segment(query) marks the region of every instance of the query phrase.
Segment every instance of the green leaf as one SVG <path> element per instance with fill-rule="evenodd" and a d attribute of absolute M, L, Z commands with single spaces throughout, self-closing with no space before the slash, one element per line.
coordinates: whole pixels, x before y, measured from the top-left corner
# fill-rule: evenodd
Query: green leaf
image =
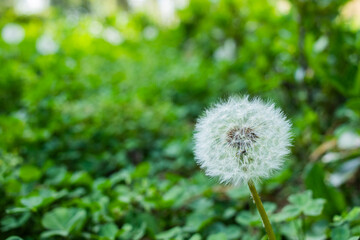
<path fill-rule="evenodd" d="M 82 209 L 72 208 L 57 208 L 45 214 L 42 219 L 42 224 L 44 228 L 51 230 L 42 234 L 43 237 L 47 237 L 55 235 L 68 236 L 72 232 L 81 230 L 86 218 L 86 211 Z"/>
<path fill-rule="evenodd" d="M 133 173 L 132 172 L 132 177 L 135 178 L 140 178 L 145 177 L 149 174 L 150 168 L 151 166 L 149 162 L 143 162 L 138 165 L 137 166 Z"/>
<path fill-rule="evenodd" d="M 5 239 L 7 240 L 23 240 L 23 238 L 16 236 L 11 236 L 7 238 Z"/>
<path fill-rule="evenodd" d="M 310 191 L 305 191 L 305 192 L 292 195 L 288 198 L 289 202 L 297 206 L 302 206 L 306 204 L 310 201 L 311 201 L 312 197 L 312 192 Z"/>
<path fill-rule="evenodd" d="M 212 234 L 206 239 L 209 240 L 227 240 L 227 238 L 226 234 L 222 233 L 218 233 L 216 234 Z"/>
<path fill-rule="evenodd" d="M 106 224 L 105 224 L 100 227 L 99 234 L 101 236 L 111 240 L 115 239 L 116 236 L 119 230 L 116 224 L 112 223 L 108 223 Z"/>
<path fill-rule="evenodd" d="M 324 199 L 312 199 L 312 192 L 310 191 L 304 191 L 306 192 L 295 194 L 290 196 L 289 199 L 290 204 L 286 206 L 278 213 L 274 216 L 275 221 L 279 222 L 296 218 L 297 217 L 302 213 L 308 216 L 317 216 L 321 214 L 325 201 Z"/>
<path fill-rule="evenodd" d="M 226 209 L 223 214 L 223 218 L 226 219 L 232 218 L 236 213 L 237 211 L 235 208 L 231 207 L 230 207 Z"/>
<path fill-rule="evenodd" d="M 188 240 L 201 240 L 202 239 L 200 234 L 197 233 L 197 234 L 192 235 L 190 239 Z"/>
<path fill-rule="evenodd" d="M 356 236 L 360 236 L 360 225 L 358 225 L 351 228 L 351 233 Z"/>
<path fill-rule="evenodd" d="M 41 172 L 36 166 L 30 165 L 24 165 L 20 168 L 19 173 L 19 177 L 25 182 L 29 182 L 38 180 L 41 176 Z"/>
<path fill-rule="evenodd" d="M 257 225 L 259 222 L 259 218 L 254 214 L 253 214 L 249 211 L 242 211 L 236 216 L 235 221 L 238 223 L 245 226 L 250 226 Z"/>
<path fill-rule="evenodd" d="M 231 188 L 227 191 L 227 195 L 232 198 L 235 199 L 239 199 L 248 198 L 250 194 L 249 188 L 246 185 L 242 185 L 242 186 Z"/>
<path fill-rule="evenodd" d="M 298 239 L 299 235 L 298 237 L 299 233 L 298 230 L 296 226 L 300 226 L 300 224 L 301 224 L 299 219 L 296 219 L 290 222 L 286 222 L 279 225 L 280 227 L 280 231 L 282 235 L 286 236 L 285 240 L 286 239 Z"/>
<path fill-rule="evenodd" d="M 29 212 L 29 209 L 25 207 L 16 207 L 12 208 L 6 209 L 6 213 L 10 214 L 19 213 Z"/>
<path fill-rule="evenodd" d="M 55 167 L 49 168 L 46 173 L 47 177 L 47 179 L 45 183 L 51 185 L 57 185 L 63 182 L 66 177 L 67 171 L 65 167 L 61 166 L 57 166 Z"/>
<path fill-rule="evenodd" d="M 39 207 L 43 202 L 43 198 L 40 196 L 32 196 L 34 197 L 22 198 L 20 201 L 25 207 L 32 210 L 36 210 L 38 206 Z"/>
<path fill-rule="evenodd" d="M 312 165 L 309 165 L 306 172 L 305 182 L 308 189 L 312 190 L 314 196 L 318 198 L 322 198 L 326 200 L 325 211 L 328 215 L 333 215 L 340 212 L 344 210 L 346 206 L 346 202 L 344 197 L 340 191 L 332 187 L 325 183 L 325 172 L 323 168 L 320 163 L 316 163 Z"/>
<path fill-rule="evenodd" d="M 152 214 L 146 213 L 140 213 L 142 214 L 138 214 L 138 218 L 142 223 L 146 224 L 148 233 L 149 233 L 152 235 L 154 235 L 160 231 L 160 228 L 158 218 Z"/>
<path fill-rule="evenodd" d="M 66 189 L 64 189 L 58 192 L 55 191 L 50 189 L 41 189 L 39 192 L 40 196 L 43 198 L 43 202 L 42 202 L 41 206 L 48 205 L 56 200 L 65 196 L 69 193 L 68 192 Z"/>
<path fill-rule="evenodd" d="M 274 217 L 275 221 L 279 222 L 287 220 L 296 218 L 297 217 L 301 214 L 301 208 L 300 210 L 297 206 L 291 205 L 287 205 L 278 213 L 274 215 Z"/>
<path fill-rule="evenodd" d="M 305 206 L 307 207 L 303 209 L 305 215 L 310 216 L 316 216 L 320 215 L 323 209 L 324 203 L 325 205 L 325 200 L 323 199 L 317 199 L 310 202 Z"/>
<path fill-rule="evenodd" d="M 189 215 L 188 216 L 186 220 L 186 224 L 184 228 L 186 231 L 193 232 L 201 230 L 204 227 L 208 224 L 211 223 L 214 217 L 214 215 L 213 211 L 207 210 L 205 211 L 195 212 Z"/>
<path fill-rule="evenodd" d="M 325 220 L 321 220 L 311 224 L 310 229 L 306 231 L 306 240 L 322 240 L 326 239 L 328 228 L 328 224 L 330 223 Z"/>
<path fill-rule="evenodd" d="M 183 230 L 179 227 L 176 227 L 172 228 L 166 231 L 160 233 L 156 235 L 156 239 L 163 240 L 165 240 L 174 239 L 176 236 L 181 235 L 182 231 Z"/>
<path fill-rule="evenodd" d="M 232 239 L 236 240 L 234 239 L 239 239 L 241 237 L 242 231 L 240 227 L 241 226 L 231 225 L 229 226 L 227 226 L 223 231 L 224 234 L 226 235 L 227 239 L 232 240 Z"/>
<path fill-rule="evenodd" d="M 73 173 L 70 179 L 70 182 L 73 184 L 82 184 L 87 185 L 92 182 L 92 179 L 88 173 L 84 171 L 78 171 Z"/>
<path fill-rule="evenodd" d="M 5 183 L 3 187 L 5 191 L 9 194 L 19 194 L 21 190 L 22 186 L 21 182 L 16 179 L 11 179 L 6 182 Z"/>
<path fill-rule="evenodd" d="M 100 191 L 104 191 L 111 188 L 111 183 L 109 179 L 105 178 L 99 178 L 95 180 L 93 184 L 93 188 Z"/>
<path fill-rule="evenodd" d="M 49 230 L 51 231 L 46 231 L 41 234 L 41 238 L 48 238 L 54 236 L 58 236 L 67 237 L 69 233 L 65 230 Z"/>
<path fill-rule="evenodd" d="M 174 202 L 183 194 L 184 190 L 181 186 L 176 185 L 169 190 L 163 195 L 163 200 L 167 202 Z"/>
<path fill-rule="evenodd" d="M 350 236 L 350 230 L 348 225 L 340 225 L 342 226 L 335 227 L 331 232 L 331 239 L 334 240 L 344 240 L 349 238 Z"/>
<path fill-rule="evenodd" d="M 141 223 L 140 226 L 138 225 L 135 227 L 129 224 L 125 224 L 123 225 L 121 230 L 120 231 L 120 237 L 121 239 L 134 240 L 138 240 L 142 238 L 145 234 L 147 226 L 146 227 L 146 223 Z"/>
<path fill-rule="evenodd" d="M 344 219 L 350 222 L 354 221 L 355 220 L 359 220 L 360 218 L 360 207 L 354 207 L 346 216 Z"/>
<path fill-rule="evenodd" d="M 142 223 L 140 227 L 136 228 L 134 232 L 133 233 L 133 238 L 134 240 L 138 240 L 142 238 L 145 234 L 146 230 L 146 223 Z"/>
<path fill-rule="evenodd" d="M 8 215 L 1 219 L 1 225 L 2 225 L 1 229 L 2 231 L 6 231 L 20 227 L 24 225 L 29 219 L 31 215 L 30 211 L 22 213 L 17 217 Z"/>

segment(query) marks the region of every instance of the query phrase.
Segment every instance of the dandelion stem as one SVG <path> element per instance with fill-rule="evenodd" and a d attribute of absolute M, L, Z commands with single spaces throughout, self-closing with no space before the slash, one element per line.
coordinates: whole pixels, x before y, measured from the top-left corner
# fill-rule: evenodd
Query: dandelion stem
<path fill-rule="evenodd" d="M 269 240 L 276 240 L 275 235 L 273 231 L 272 227 L 265 210 L 263 206 L 262 202 L 258 194 L 254 184 L 253 181 L 249 180 L 248 185 L 255 203 L 258 210 L 260 214 Z"/>

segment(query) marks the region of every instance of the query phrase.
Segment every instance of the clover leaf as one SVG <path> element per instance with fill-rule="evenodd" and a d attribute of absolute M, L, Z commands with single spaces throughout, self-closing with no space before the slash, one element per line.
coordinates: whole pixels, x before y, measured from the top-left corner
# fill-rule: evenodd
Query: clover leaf
<path fill-rule="evenodd" d="M 72 232 L 80 231 L 86 219 L 86 212 L 84 209 L 72 208 L 57 208 L 45 214 L 42 219 L 42 226 L 51 231 L 42 232 L 41 237 L 45 238 L 50 237 L 55 235 L 59 235 L 65 237 L 66 237 Z"/>
<path fill-rule="evenodd" d="M 281 222 L 279 221 L 282 221 L 292 219 L 297 217 L 301 214 L 303 214 L 307 216 L 317 216 L 321 214 L 325 201 L 324 199 L 313 199 L 312 196 L 312 191 L 309 190 L 302 193 L 295 194 L 290 196 L 288 199 L 290 203 L 290 204 L 286 206 L 278 213 L 274 215 L 275 221 Z"/>

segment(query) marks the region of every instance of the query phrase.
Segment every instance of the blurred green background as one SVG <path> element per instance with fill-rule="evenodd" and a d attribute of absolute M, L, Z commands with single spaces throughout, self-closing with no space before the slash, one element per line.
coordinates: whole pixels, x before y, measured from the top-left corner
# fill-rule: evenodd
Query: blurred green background
<path fill-rule="evenodd" d="M 113 0 L 1 0 L 0 8 L 0 239 L 56 239 L 147 240 L 154 239 L 229 240 L 238 239 L 259 240 L 265 235 L 260 219 L 246 187 L 221 186 L 216 179 L 209 178 L 196 166 L 192 152 L 192 137 L 195 121 L 204 109 L 219 99 L 236 94 L 250 94 L 274 101 L 292 121 L 294 138 L 292 152 L 282 171 L 258 186 L 279 239 L 342 240 L 357 240 L 360 232 L 360 1 L 333 0 Z"/>

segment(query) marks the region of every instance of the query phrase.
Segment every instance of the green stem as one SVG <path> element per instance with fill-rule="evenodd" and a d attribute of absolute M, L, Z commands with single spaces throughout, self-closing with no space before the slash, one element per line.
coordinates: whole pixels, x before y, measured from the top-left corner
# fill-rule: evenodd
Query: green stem
<path fill-rule="evenodd" d="M 272 227 L 267 215 L 260 198 L 255 187 L 254 183 L 250 180 L 248 183 L 248 185 L 255 203 L 258 210 L 260 214 L 269 240 L 276 240 L 275 235 L 273 231 Z"/>
<path fill-rule="evenodd" d="M 296 231 L 299 237 L 299 240 L 305 240 L 302 233 L 302 228 L 300 220 L 299 221 L 295 219 L 295 220 L 291 222 L 293 223 L 295 230 L 296 228 Z"/>
<path fill-rule="evenodd" d="M 301 225 L 302 229 L 301 227 L 302 233 L 302 239 L 304 240 L 306 239 L 306 235 L 305 222 L 305 217 L 303 213 L 301 213 Z"/>

